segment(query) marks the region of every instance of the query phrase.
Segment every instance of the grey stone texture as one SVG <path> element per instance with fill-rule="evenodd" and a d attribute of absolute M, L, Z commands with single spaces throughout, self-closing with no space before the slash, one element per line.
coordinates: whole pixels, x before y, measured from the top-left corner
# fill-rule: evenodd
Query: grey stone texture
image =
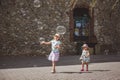
<path fill-rule="evenodd" d="M 68 14 L 66 14 L 70 9 L 70 1 L 72 0 L 0 0 L 0 55 L 44 55 L 49 53 L 51 48 L 50 47 L 50 46 L 39 45 L 39 39 L 40 37 L 44 37 L 46 41 L 48 41 L 52 39 L 54 34 L 56 33 L 56 27 L 60 25 L 65 26 L 67 31 L 66 32 L 63 36 L 63 42 L 64 44 L 62 45 L 61 54 L 75 54 L 76 50 L 76 48 L 75 50 L 76 45 L 74 42 L 70 42 L 69 20 L 69 18 Z M 120 1 L 118 0 L 97 0 L 96 4 L 94 7 L 94 29 L 96 37 L 97 37 L 98 43 L 96 46 L 96 54 L 100 53 L 101 54 L 105 52 L 106 50 L 110 53 L 112 53 L 116 52 L 116 54 L 120 54 L 120 51 L 118 47 L 120 47 L 119 43 L 120 43 L 119 39 L 120 29 L 120 22 L 119 24 L 120 18 L 120 8 Z M 90 0 L 77 0 L 79 1 L 75 4 L 85 3 L 90 5 Z"/>
<path fill-rule="evenodd" d="M 119 7 L 120 9 L 120 1 L 118 0 L 100 0 L 102 1 L 97 1 L 95 8 L 95 24 L 94 22 L 95 27 L 94 28 L 98 42 L 101 47 L 101 52 L 105 53 L 103 52 L 107 50 L 111 53 L 115 53 L 114 52 L 117 54 L 119 54 L 120 52 L 119 46 L 120 48 L 119 42 L 120 44 L 119 37 L 120 35 L 118 35 L 120 32 L 120 22 L 119 24 L 120 18 L 119 19 L 120 15 L 119 13 L 120 13 Z"/>
<path fill-rule="evenodd" d="M 37 56 L 21 57 L 16 56 L 12 57 L 0 57 L 0 80 L 120 80 L 120 69 L 119 71 L 120 65 L 120 55 L 107 55 L 109 56 L 103 55 L 97 55 L 93 56 L 92 54 L 91 59 L 91 61 L 89 65 L 89 70 L 87 73 L 86 71 L 82 72 L 80 71 L 81 67 L 81 62 L 80 64 L 79 57 L 81 56 L 67 56 L 61 57 L 59 62 L 57 63 L 56 70 L 57 72 L 54 74 L 51 73 L 51 62 L 47 61 L 48 60 L 44 57 Z"/>

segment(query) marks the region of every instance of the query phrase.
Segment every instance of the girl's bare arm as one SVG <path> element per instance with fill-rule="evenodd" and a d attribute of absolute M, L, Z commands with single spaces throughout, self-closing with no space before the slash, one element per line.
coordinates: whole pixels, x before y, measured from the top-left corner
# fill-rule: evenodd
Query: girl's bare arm
<path fill-rule="evenodd" d="M 88 50 L 86 57 L 89 57 L 90 55 L 89 51 Z"/>
<path fill-rule="evenodd" d="M 43 42 L 40 43 L 43 44 L 48 44 L 46 45 L 51 44 L 51 42 L 47 42 L 43 41 Z"/>

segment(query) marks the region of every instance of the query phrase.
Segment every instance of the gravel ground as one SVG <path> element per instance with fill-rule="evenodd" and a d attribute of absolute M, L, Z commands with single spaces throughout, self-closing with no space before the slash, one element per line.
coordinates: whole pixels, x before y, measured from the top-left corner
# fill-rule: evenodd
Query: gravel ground
<path fill-rule="evenodd" d="M 51 71 L 51 62 L 50 62 L 45 58 L 47 57 L 32 56 L 34 57 L 27 57 L 23 56 L 19 57 L 11 56 L 7 57 L 0 57 L 0 80 L 120 80 L 120 55 L 92 55 L 91 58 L 91 63 L 89 65 L 89 70 L 87 73 L 86 71 L 82 72 L 80 71 L 81 65 L 80 61 L 79 60 L 79 56 L 62 56 L 57 64 L 56 68 L 57 72 L 53 74 L 53 73 L 49 72 Z"/>

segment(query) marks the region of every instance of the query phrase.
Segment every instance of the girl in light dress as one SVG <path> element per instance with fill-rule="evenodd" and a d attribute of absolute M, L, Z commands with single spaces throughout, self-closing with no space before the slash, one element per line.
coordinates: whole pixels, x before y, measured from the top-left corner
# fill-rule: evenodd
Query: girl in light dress
<path fill-rule="evenodd" d="M 87 44 L 83 44 L 82 49 L 82 55 L 80 57 L 81 63 L 82 61 L 82 66 L 80 67 L 82 67 L 81 71 L 84 71 L 84 65 L 86 65 L 86 71 L 88 71 L 88 64 L 90 61 L 90 57 L 89 48 Z"/>
<path fill-rule="evenodd" d="M 44 41 L 40 43 L 43 44 L 51 44 L 51 49 L 52 49 L 50 54 L 48 58 L 48 60 L 52 61 L 52 71 L 50 72 L 55 73 L 56 72 L 55 65 L 56 67 L 56 63 L 59 59 L 60 52 L 59 51 L 61 42 L 59 41 L 60 37 L 60 35 L 59 34 L 55 34 L 53 40 L 49 41 L 50 42 L 46 42 Z"/>

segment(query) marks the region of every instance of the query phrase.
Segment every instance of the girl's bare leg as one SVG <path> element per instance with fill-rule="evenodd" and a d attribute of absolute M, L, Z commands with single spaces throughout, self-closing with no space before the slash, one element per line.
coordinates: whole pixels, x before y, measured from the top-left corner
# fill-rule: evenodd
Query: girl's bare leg
<path fill-rule="evenodd" d="M 55 73 L 55 68 L 56 64 L 55 61 L 52 61 L 52 72 Z"/>
<path fill-rule="evenodd" d="M 82 61 L 82 67 L 81 71 L 84 71 L 84 63 Z"/>
<path fill-rule="evenodd" d="M 86 63 L 86 71 L 88 71 L 88 63 Z"/>

